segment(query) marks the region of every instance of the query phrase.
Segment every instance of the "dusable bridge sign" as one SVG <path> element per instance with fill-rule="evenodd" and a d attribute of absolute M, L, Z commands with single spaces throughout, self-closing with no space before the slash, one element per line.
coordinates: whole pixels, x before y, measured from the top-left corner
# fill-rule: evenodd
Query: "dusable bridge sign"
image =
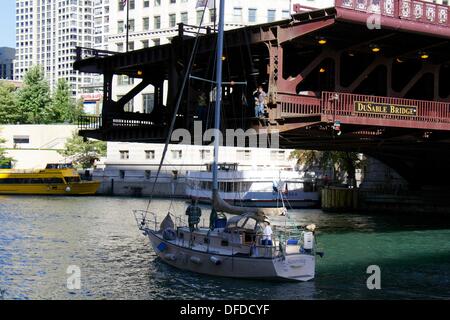
<path fill-rule="evenodd" d="M 354 101 L 354 111 L 357 113 L 381 114 L 388 115 L 414 116 L 417 116 L 417 106 L 408 106 L 402 105 L 388 104 L 372 102 L 368 102 Z"/>

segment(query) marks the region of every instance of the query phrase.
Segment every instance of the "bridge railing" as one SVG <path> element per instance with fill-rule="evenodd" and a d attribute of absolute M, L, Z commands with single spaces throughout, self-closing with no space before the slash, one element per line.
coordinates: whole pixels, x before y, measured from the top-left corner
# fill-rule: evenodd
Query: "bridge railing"
<path fill-rule="evenodd" d="M 291 94 L 279 93 L 277 97 L 277 101 L 281 106 L 278 110 L 277 118 L 284 118 L 304 116 L 319 115 L 321 114 L 321 102 L 319 98 L 312 96 L 306 96 Z"/>
<path fill-rule="evenodd" d="M 335 0 L 335 6 L 346 9 L 352 10 L 370 15 L 373 14 L 378 14 L 383 16 L 423 23 L 437 25 L 445 27 L 450 27 L 449 14 L 449 7 L 446 5 L 433 3 L 432 1 L 413 0 Z"/>
<path fill-rule="evenodd" d="M 450 124 L 450 103 L 440 102 L 434 101 L 418 100 L 390 97 L 365 95 L 333 92 L 322 92 L 322 110 L 323 114 L 333 116 L 333 115 L 370 118 L 375 119 L 384 119 L 440 123 Z M 365 110 L 358 110 L 357 103 L 363 104 Z M 404 113 L 400 112 L 392 112 L 392 110 L 400 110 L 409 111 Z M 374 110 L 377 106 L 379 110 Z M 382 106 L 387 107 L 383 110 Z M 371 106 L 369 110 L 368 105 Z"/>

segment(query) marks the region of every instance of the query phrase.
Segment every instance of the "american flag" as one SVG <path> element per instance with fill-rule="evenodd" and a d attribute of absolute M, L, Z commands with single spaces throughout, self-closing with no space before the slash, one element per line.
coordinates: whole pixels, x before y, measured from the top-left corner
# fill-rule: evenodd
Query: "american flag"
<path fill-rule="evenodd" d="M 196 6 L 196 8 L 203 7 L 213 8 L 214 6 L 214 2 L 217 0 L 198 0 Z"/>

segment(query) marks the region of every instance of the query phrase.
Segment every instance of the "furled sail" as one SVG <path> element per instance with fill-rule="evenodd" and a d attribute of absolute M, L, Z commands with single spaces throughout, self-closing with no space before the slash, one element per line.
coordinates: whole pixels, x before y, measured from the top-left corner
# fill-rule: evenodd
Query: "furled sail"
<path fill-rule="evenodd" d="M 254 213 L 262 218 L 268 216 L 276 216 L 283 215 L 285 208 L 266 208 L 248 207 L 244 207 L 234 206 L 229 204 L 221 198 L 220 194 L 219 194 L 218 190 L 213 190 L 213 207 L 219 212 L 223 212 L 231 214 L 239 215 L 247 213 Z"/>

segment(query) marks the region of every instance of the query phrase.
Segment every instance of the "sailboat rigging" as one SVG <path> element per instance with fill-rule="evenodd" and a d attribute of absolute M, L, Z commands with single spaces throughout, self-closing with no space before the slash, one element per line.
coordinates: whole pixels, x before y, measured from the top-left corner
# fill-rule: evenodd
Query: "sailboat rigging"
<path fill-rule="evenodd" d="M 212 203 L 209 228 L 199 228 L 195 222 L 199 211 L 190 207 L 186 214 L 190 217 L 187 224 L 180 218 L 169 212 L 162 222 L 158 225 L 158 214 L 147 211 L 135 210 L 134 214 L 140 230 L 148 237 L 154 250 L 163 261 L 177 268 L 210 275 L 239 278 L 274 279 L 305 281 L 313 279 L 315 275 L 314 225 L 309 225 L 298 233 L 298 228 L 291 229 L 271 228 L 267 213 L 263 208 L 249 208 L 232 206 L 222 200 L 219 193 L 218 170 L 222 92 L 222 63 L 224 36 L 224 24 L 225 0 L 220 0 L 216 58 L 216 65 L 214 123 L 214 158 L 212 168 L 213 177 L 212 190 Z M 174 118 L 169 129 L 169 136 L 172 132 L 176 115 L 187 78 L 192 66 L 193 58 L 191 57 L 175 110 Z M 218 216 L 219 212 L 235 215 L 228 219 Z M 160 166 L 164 158 L 170 138 L 168 136 Z M 198 33 L 193 53 L 198 42 Z"/>

